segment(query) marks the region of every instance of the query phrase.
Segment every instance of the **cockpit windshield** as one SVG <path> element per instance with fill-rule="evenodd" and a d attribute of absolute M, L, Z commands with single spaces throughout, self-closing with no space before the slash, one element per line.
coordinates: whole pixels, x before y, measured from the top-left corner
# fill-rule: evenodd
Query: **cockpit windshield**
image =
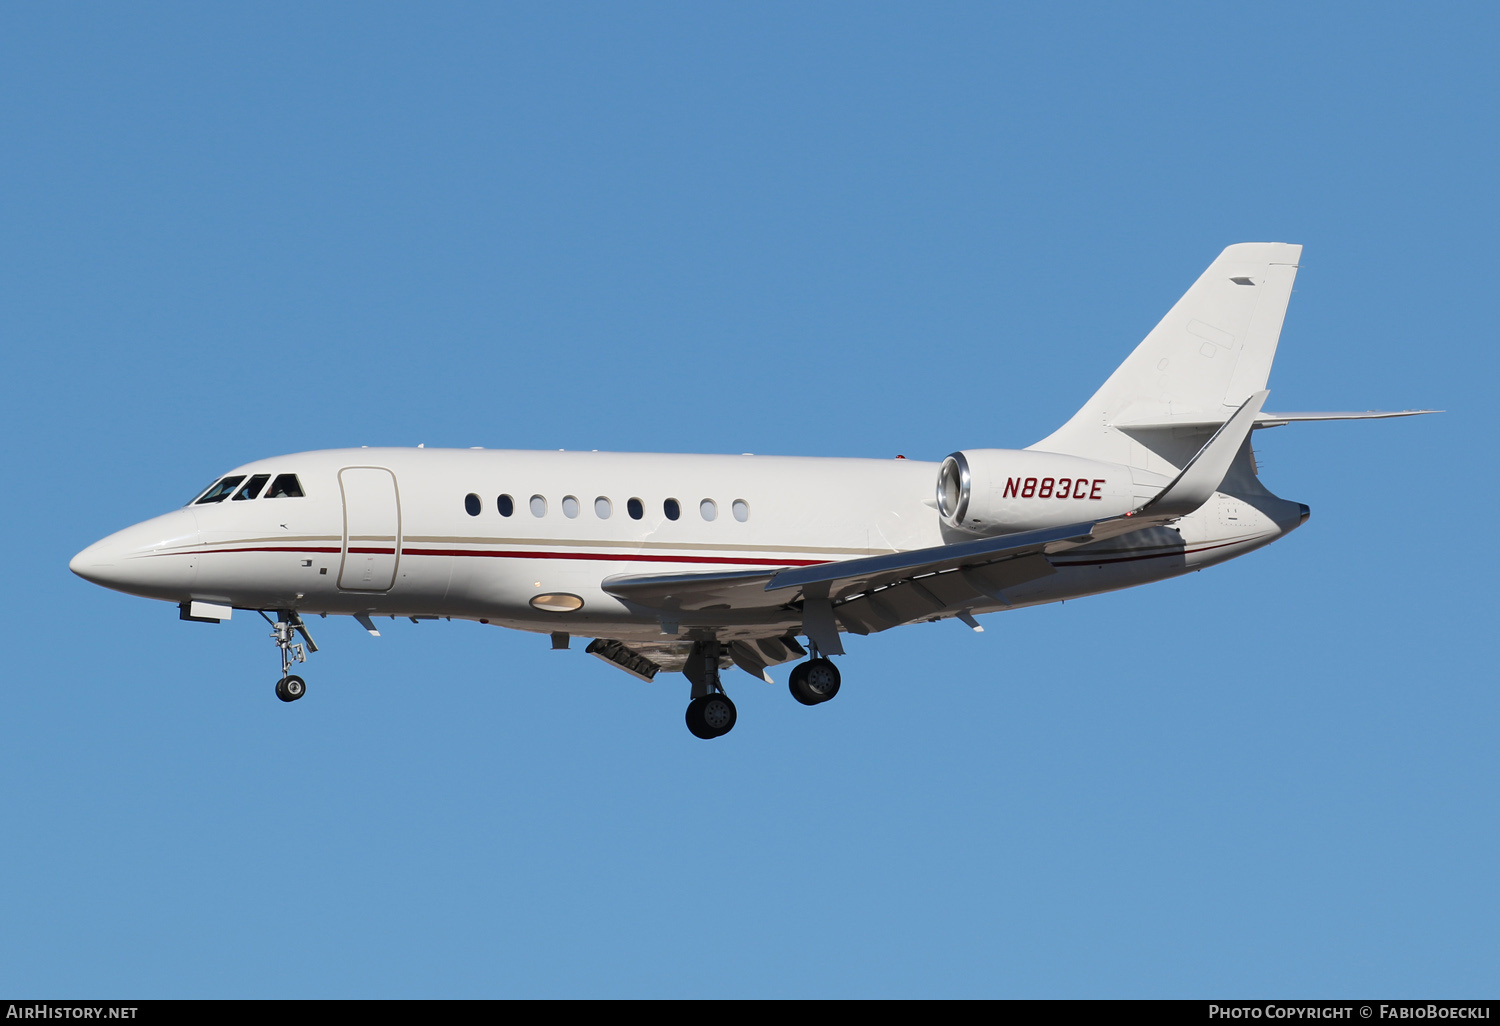
<path fill-rule="evenodd" d="M 214 488 L 218 483 L 217 478 L 208 488 L 201 490 L 191 499 L 184 505 L 194 505 L 198 499 L 203 497 L 206 493 Z"/>
<path fill-rule="evenodd" d="M 296 474 L 282 474 L 273 476 L 269 474 L 255 474 L 246 479 L 245 475 L 236 475 L 222 478 L 187 504 L 192 505 L 219 503 L 232 496 L 234 501 L 251 500 L 261 498 L 304 497 L 305 493 Z"/>
<path fill-rule="evenodd" d="M 206 504 L 220 502 L 227 498 L 244 479 L 243 475 L 223 478 L 197 499 L 195 504 Z"/>
<path fill-rule="evenodd" d="M 233 501 L 250 500 L 256 498 L 266 483 L 270 478 L 270 474 L 257 474 L 250 477 L 248 481 L 233 497 Z"/>

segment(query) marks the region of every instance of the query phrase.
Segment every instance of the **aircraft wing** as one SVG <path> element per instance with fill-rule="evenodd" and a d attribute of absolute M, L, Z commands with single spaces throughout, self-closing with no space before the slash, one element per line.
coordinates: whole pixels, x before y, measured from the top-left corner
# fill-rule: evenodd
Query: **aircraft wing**
<path fill-rule="evenodd" d="M 1124 515 L 1062 526 L 940 545 L 927 548 L 782 569 L 610 577 L 601 584 L 605 591 L 629 602 L 664 611 L 663 620 L 674 620 L 679 612 L 712 610 L 737 623 L 755 609 L 793 607 L 801 599 L 804 630 L 824 653 L 841 654 L 838 626 L 863 635 L 913 621 L 962 612 L 975 605 L 1008 604 L 1004 590 L 1055 572 L 1046 556 L 1161 526 L 1196 510 L 1214 494 L 1255 423 L 1268 392 L 1253 394 L 1215 433 L 1168 486 L 1143 506 Z"/>
<path fill-rule="evenodd" d="M 623 600 L 654 609 L 696 611 L 712 607 L 726 609 L 747 609 L 781 604 L 782 600 L 768 601 L 765 594 L 767 582 L 779 572 L 775 567 L 761 570 L 718 572 L 695 572 L 646 575 L 620 575 L 607 578 L 601 585 L 605 592 Z"/>
<path fill-rule="evenodd" d="M 1047 555 L 1160 525 L 1172 516 L 1122 517 L 922 549 L 777 570 L 615 576 L 602 582 L 603 591 L 639 606 L 659 610 L 664 625 L 679 623 L 684 614 L 711 612 L 726 624 L 744 626 L 764 620 L 770 632 L 784 633 L 783 620 L 800 621 L 823 653 L 840 654 L 839 627 L 864 635 L 918 620 L 964 612 L 974 607 L 1009 603 L 1004 590 L 1055 573 Z M 789 610 L 783 617 L 765 615 L 773 610 Z"/>

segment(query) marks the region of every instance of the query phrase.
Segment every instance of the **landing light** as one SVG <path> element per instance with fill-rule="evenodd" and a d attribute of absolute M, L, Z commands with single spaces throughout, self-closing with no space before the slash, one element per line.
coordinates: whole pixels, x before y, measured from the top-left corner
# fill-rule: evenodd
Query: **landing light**
<path fill-rule="evenodd" d="M 534 597 L 530 601 L 530 605 L 539 610 L 550 612 L 571 612 L 576 611 L 584 605 L 583 599 L 576 595 L 565 593 L 545 593 Z"/>

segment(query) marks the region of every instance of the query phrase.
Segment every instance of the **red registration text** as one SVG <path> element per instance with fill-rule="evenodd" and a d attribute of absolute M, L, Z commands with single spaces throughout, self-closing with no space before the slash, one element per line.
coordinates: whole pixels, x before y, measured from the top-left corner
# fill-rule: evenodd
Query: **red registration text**
<path fill-rule="evenodd" d="M 1100 491 L 1106 479 L 1068 478 L 1030 478 L 1008 478 L 1002 497 L 1077 499 L 1103 500 Z"/>

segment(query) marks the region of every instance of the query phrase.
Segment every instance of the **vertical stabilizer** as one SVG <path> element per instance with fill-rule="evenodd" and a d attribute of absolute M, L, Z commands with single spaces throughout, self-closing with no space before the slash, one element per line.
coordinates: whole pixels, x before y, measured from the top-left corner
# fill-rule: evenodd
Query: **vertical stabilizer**
<path fill-rule="evenodd" d="M 1282 243 L 1243 243 L 1227 247 L 1083 407 L 1063 427 L 1029 448 L 1158 469 L 1145 449 L 1161 454 L 1170 447 L 1141 443 L 1140 432 L 1121 431 L 1116 425 L 1153 425 L 1152 433 L 1174 430 L 1162 425 L 1223 423 L 1253 394 L 1265 389 L 1294 281 L 1302 246 Z"/>

